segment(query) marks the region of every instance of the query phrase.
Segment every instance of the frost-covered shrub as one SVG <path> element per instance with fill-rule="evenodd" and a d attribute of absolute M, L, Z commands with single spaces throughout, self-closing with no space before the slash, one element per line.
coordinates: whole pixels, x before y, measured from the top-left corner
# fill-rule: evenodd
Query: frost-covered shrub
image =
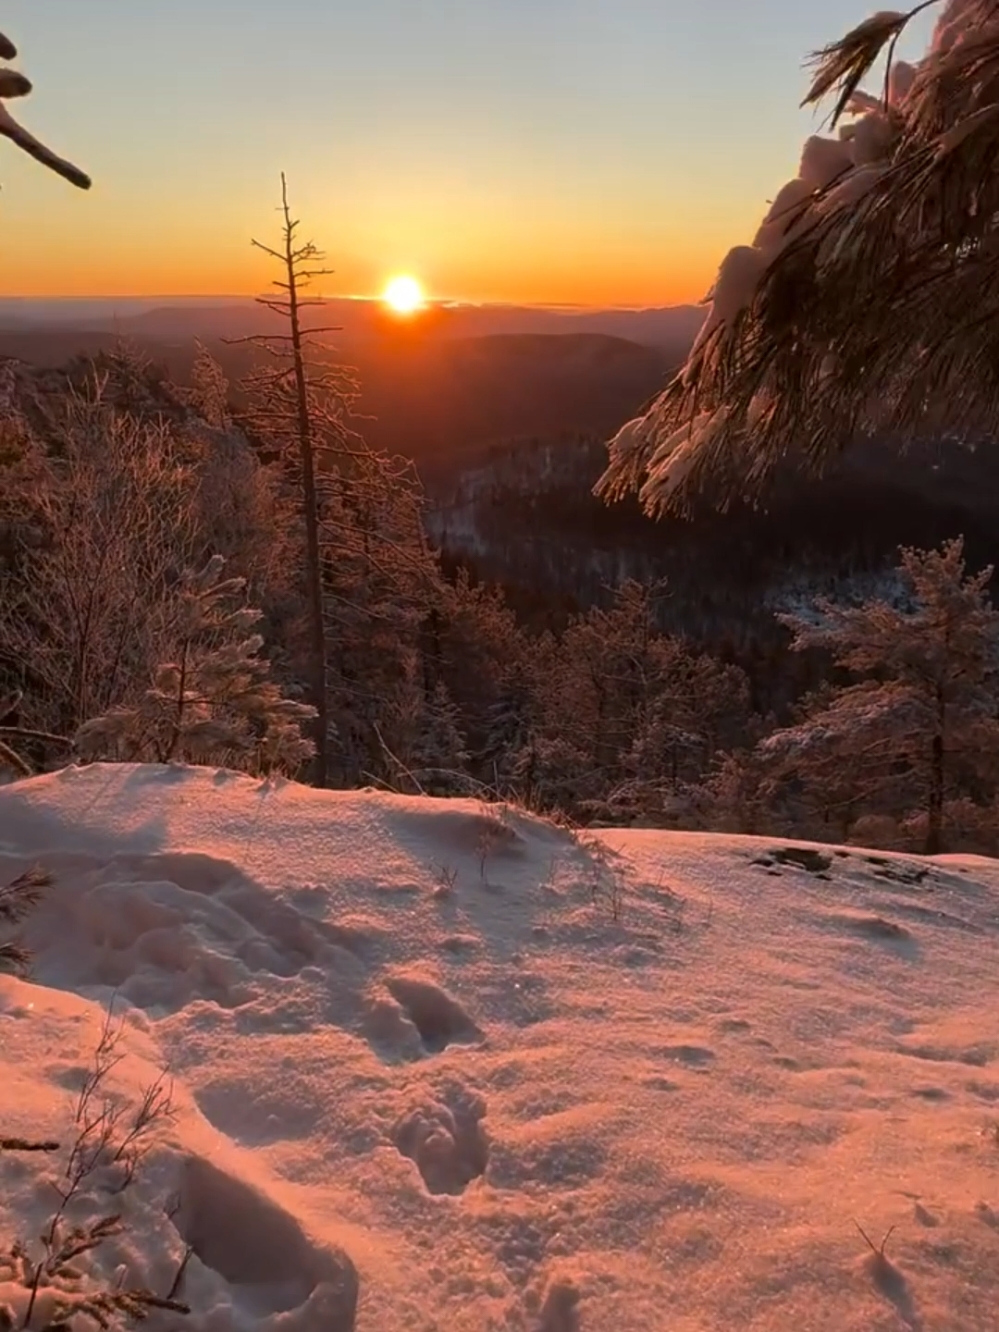
<path fill-rule="evenodd" d="M 316 714 L 310 706 L 283 696 L 277 684 L 270 679 L 270 664 L 261 654 L 264 639 L 252 631 L 262 612 L 244 604 L 245 579 L 223 577 L 225 558 L 215 555 L 200 572 L 184 573 L 176 597 L 173 656 L 159 665 L 153 681 L 134 705 L 116 707 L 82 725 L 76 736 L 76 747 L 83 758 L 112 758 L 136 761 L 215 763 L 256 772 L 295 771 L 314 753 L 312 743 L 301 735 L 301 725 Z"/>

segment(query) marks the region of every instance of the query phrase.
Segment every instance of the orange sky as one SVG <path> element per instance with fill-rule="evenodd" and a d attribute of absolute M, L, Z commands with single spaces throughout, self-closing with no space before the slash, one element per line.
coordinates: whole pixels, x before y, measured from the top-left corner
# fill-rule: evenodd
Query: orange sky
<path fill-rule="evenodd" d="M 62 0 L 56 25 L 48 2 L 5 0 L 4 28 L 16 41 L 36 91 L 14 108 L 31 130 L 93 175 L 94 190 L 79 193 L 0 140 L 4 295 L 250 294 L 263 289 L 270 274 L 249 239 L 275 240 L 280 172 L 285 170 L 305 234 L 327 248 L 336 273 L 325 295 L 378 294 L 393 273 L 412 273 L 438 299 L 654 306 L 701 299 L 728 247 L 749 239 L 773 195 L 796 170 L 802 139 L 818 122 L 795 109 L 807 82 L 802 57 L 868 14 L 871 0 L 829 0 L 822 11 L 794 0 L 715 0 L 699 7 L 686 0 L 420 0 L 365 0 L 364 6 L 322 5 L 315 0 L 173 0 L 166 6 L 147 0 Z M 289 29 L 306 35 L 289 47 Z"/>
<path fill-rule="evenodd" d="M 738 213 L 702 218 L 695 237 L 681 216 L 676 223 L 624 218 L 613 231 L 602 214 L 574 220 L 558 201 L 522 220 L 473 200 L 467 207 L 435 197 L 432 184 L 402 192 L 394 208 L 381 207 L 378 199 L 359 199 L 354 216 L 344 219 L 328 194 L 306 178 L 297 190 L 294 176 L 289 181 L 306 236 L 326 245 L 334 275 L 322 283 L 324 295 L 376 295 L 394 273 L 413 273 L 432 296 L 448 299 L 549 303 L 645 305 L 700 300 L 735 229 L 751 227 L 758 209 L 752 200 Z M 40 176 L 35 163 L 13 161 L 6 173 L 4 247 L 15 261 L 5 272 L 5 295 L 157 295 L 252 293 L 263 289 L 273 273 L 265 257 L 250 247 L 251 235 L 272 244 L 277 238 L 278 177 L 262 182 L 258 196 L 239 209 L 233 200 L 214 216 L 209 197 L 190 211 L 160 197 L 145 205 L 140 226 L 121 222 L 141 217 L 132 187 L 113 178 L 98 184 L 91 195 L 68 192 L 64 182 Z M 437 208 L 450 220 L 445 227 L 434 218 Z M 263 187 L 273 184 L 271 199 Z"/>

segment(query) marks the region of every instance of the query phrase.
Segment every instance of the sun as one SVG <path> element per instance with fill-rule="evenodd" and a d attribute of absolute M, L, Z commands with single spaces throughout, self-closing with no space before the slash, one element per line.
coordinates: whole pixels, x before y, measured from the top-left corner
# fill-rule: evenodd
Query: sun
<path fill-rule="evenodd" d="M 425 303 L 423 288 L 417 279 L 408 275 L 400 275 L 391 279 L 386 286 L 382 299 L 393 311 L 402 314 L 409 314 L 421 308 Z"/>

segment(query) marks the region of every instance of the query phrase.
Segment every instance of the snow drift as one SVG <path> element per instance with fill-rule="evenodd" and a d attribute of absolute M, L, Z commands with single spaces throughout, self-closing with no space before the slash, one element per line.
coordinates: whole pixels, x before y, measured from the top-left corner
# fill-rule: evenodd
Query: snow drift
<path fill-rule="evenodd" d="M 75 1095 L 111 998 L 125 1020 L 121 1059 L 109 1076 L 110 1095 L 133 1099 L 165 1063 L 174 1079 L 175 1118 L 162 1128 L 135 1184 L 117 1199 L 125 1229 L 89 1256 L 92 1273 L 165 1292 L 188 1249 L 182 1292 L 191 1330 L 280 1329 L 284 1332 L 605 1332 L 755 1330 L 979 1332 L 994 1325 L 999 1299 L 999 864 L 969 857 L 931 860 L 735 837 L 637 831 L 575 835 L 522 813 L 451 801 L 315 790 L 205 769 L 93 764 L 0 789 L 0 883 L 39 863 L 55 882 L 23 933 L 35 956 L 32 982 L 0 977 L 0 1134 L 65 1139 Z M 2 1245 L 36 1234 L 52 1208 L 52 1161 L 0 1152 Z M 0 1299 L 23 1310 L 23 1291 L 0 1269 Z M 876 1244 L 894 1226 L 882 1260 L 865 1245 L 858 1224 Z M 105 1204 L 94 1193 L 79 1200 L 96 1215 Z"/>

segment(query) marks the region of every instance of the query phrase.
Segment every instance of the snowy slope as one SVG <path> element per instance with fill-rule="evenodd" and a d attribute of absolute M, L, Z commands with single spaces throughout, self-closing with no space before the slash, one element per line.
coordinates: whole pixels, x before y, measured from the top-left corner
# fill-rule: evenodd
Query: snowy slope
<path fill-rule="evenodd" d="M 177 1112 L 119 1205 L 127 1228 L 85 1261 L 165 1294 L 185 1248 L 194 1248 L 179 1295 L 191 1305 L 190 1329 L 266 1328 L 291 1332 L 730 1332 L 974 1332 L 999 1327 L 999 869 L 984 859 L 877 857 L 851 847 L 805 866 L 770 855 L 779 841 L 632 830 L 579 837 L 517 812 L 491 812 L 476 803 L 319 791 L 202 769 L 92 765 L 0 788 L 0 883 L 38 862 L 55 873 L 55 886 L 24 928 L 35 955 L 33 983 L 0 977 L 0 1135 L 67 1138 L 74 1097 L 114 987 L 127 1027 L 111 1090 L 134 1099 L 168 1060 Z M 36 1234 L 52 1206 L 53 1158 L 0 1153 L 0 1241 Z M 875 1261 L 855 1223 L 877 1243 L 892 1225 L 885 1264 Z M 0 1275 L 0 1297 L 23 1309 L 23 1293 Z M 96 1216 L 109 1208 L 95 1191 L 80 1202 Z M 177 1327 L 177 1318 L 156 1313 L 150 1326 Z"/>

